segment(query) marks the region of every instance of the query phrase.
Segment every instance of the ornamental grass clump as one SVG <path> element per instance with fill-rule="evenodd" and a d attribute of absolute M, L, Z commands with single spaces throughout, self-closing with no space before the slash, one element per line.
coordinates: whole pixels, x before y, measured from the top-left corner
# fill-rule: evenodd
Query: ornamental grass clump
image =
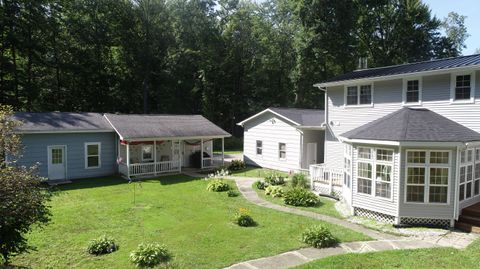
<path fill-rule="evenodd" d="M 290 186 L 293 188 L 297 188 L 295 187 L 301 188 L 308 189 L 309 187 L 308 181 L 306 175 L 301 173 L 295 173 L 292 177 L 290 182 Z"/>
<path fill-rule="evenodd" d="M 87 247 L 87 251 L 89 254 L 96 255 L 101 255 L 111 253 L 116 251 L 120 247 L 113 241 L 115 240 L 105 235 L 101 237 L 96 239 L 91 240 L 88 246 Z"/>
<path fill-rule="evenodd" d="M 228 184 L 223 180 L 219 179 L 211 179 L 207 186 L 207 190 L 210 191 L 215 192 L 219 192 L 228 191 L 230 188 Z"/>
<path fill-rule="evenodd" d="M 162 263 L 168 262 L 172 257 L 165 245 L 163 245 L 156 243 L 144 244 L 146 243 L 142 243 L 138 245 L 137 249 L 130 253 L 130 258 L 131 262 L 135 264 L 137 268 L 151 268 L 156 266 Z"/>
<path fill-rule="evenodd" d="M 309 207 L 315 206 L 319 204 L 320 200 L 318 196 L 308 190 L 307 190 L 303 188 L 295 187 L 297 188 L 291 188 L 285 191 L 283 195 L 284 201 L 285 204 L 294 206 Z"/>
<path fill-rule="evenodd" d="M 265 190 L 265 195 L 269 195 L 273 197 L 282 197 L 284 192 L 283 187 L 279 186 L 268 186 Z"/>
<path fill-rule="evenodd" d="M 250 227 L 258 225 L 250 215 L 248 210 L 244 208 L 240 208 L 238 212 L 235 214 L 234 219 L 234 223 L 235 223 L 240 226 L 245 227 Z"/>
<path fill-rule="evenodd" d="M 306 229 L 302 234 L 302 242 L 303 242 L 313 247 L 318 248 L 325 248 L 330 247 L 336 244 L 338 241 L 331 233 L 328 228 L 325 227 L 321 225 L 315 225 Z"/>

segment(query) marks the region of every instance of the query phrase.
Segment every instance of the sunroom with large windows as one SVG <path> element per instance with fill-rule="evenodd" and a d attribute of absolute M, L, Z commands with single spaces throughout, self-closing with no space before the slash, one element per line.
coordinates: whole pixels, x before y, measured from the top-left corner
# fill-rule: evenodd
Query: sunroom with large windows
<path fill-rule="evenodd" d="M 414 224 L 444 226 L 452 226 L 463 208 L 480 202 L 480 134 L 434 112 L 426 109 L 407 107 L 341 135 L 341 142 L 352 148 L 351 166 L 352 172 L 352 192 L 351 207 L 354 214 L 374 218 L 394 224 Z M 351 157 L 345 155 L 345 160 Z"/>

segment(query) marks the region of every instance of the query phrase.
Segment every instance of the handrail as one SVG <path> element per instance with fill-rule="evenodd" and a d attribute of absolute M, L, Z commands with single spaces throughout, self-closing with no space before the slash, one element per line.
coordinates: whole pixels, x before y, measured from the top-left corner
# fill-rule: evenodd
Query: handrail
<path fill-rule="evenodd" d="M 313 164 L 315 165 L 310 165 L 309 169 L 311 184 L 312 189 L 315 182 L 317 182 L 328 185 L 331 191 L 333 190 L 333 186 L 342 186 L 344 177 L 344 170 L 336 168 L 330 168 L 323 164 Z"/>

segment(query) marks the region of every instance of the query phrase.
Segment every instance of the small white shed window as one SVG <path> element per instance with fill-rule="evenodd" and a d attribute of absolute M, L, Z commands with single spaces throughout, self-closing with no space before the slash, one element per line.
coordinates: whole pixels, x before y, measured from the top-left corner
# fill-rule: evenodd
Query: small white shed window
<path fill-rule="evenodd" d="M 142 145 L 142 161 L 153 161 L 153 145 Z"/>
<path fill-rule="evenodd" d="M 89 169 L 94 168 L 99 168 L 101 165 L 101 156 L 100 158 L 101 152 L 101 143 L 97 142 L 93 143 L 85 143 L 85 168 Z"/>
<path fill-rule="evenodd" d="M 475 71 L 470 73 L 453 73 L 451 76 L 451 92 L 450 96 L 451 102 L 458 102 L 463 103 L 468 102 L 466 103 L 474 102 L 475 92 Z"/>
<path fill-rule="evenodd" d="M 260 140 L 256 140 L 256 154 L 258 155 L 262 155 L 263 153 L 263 142 Z"/>
<path fill-rule="evenodd" d="M 286 159 L 286 144 L 284 143 L 279 143 L 279 159 Z"/>
<path fill-rule="evenodd" d="M 412 203 L 438 203 L 443 204 L 448 203 L 449 198 L 450 164 L 450 151 L 433 151 L 407 150 L 406 182 L 405 201 Z"/>

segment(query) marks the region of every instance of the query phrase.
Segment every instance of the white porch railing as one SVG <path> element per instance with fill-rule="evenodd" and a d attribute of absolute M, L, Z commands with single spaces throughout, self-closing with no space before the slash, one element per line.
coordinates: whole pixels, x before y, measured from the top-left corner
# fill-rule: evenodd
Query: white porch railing
<path fill-rule="evenodd" d="M 211 157 L 204 157 L 203 159 L 203 163 L 202 168 L 211 168 L 218 167 L 223 165 L 222 157 L 220 156 L 215 156 Z"/>
<path fill-rule="evenodd" d="M 180 171 L 180 161 L 176 160 L 177 161 L 169 161 L 146 163 L 142 163 L 130 164 L 130 165 L 127 171 L 127 164 L 119 164 L 119 172 L 127 176 L 143 176 L 152 175 L 154 176 L 158 174 L 172 172 Z"/>
<path fill-rule="evenodd" d="M 329 186 L 330 191 L 332 191 L 334 186 L 341 187 L 343 184 L 344 173 L 343 169 L 332 168 L 328 168 L 325 164 L 317 164 L 313 165 L 310 165 L 309 170 L 310 177 L 311 183 L 312 188 L 313 188 L 315 181 Z"/>

